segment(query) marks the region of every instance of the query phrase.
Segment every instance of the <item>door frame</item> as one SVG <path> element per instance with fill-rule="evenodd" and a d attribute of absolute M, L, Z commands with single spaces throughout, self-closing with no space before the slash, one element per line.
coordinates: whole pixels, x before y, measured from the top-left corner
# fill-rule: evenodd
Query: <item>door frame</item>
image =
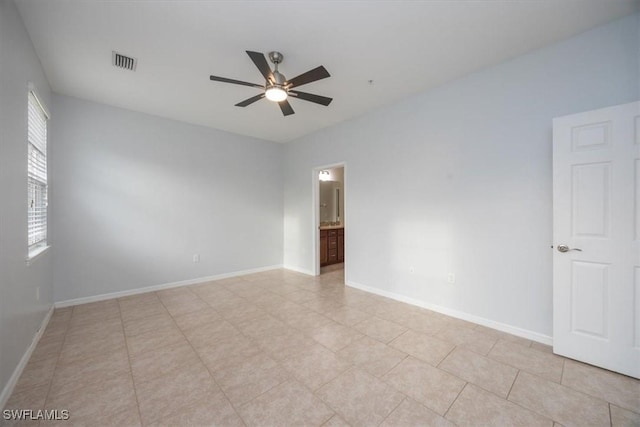
<path fill-rule="evenodd" d="M 320 241 L 319 218 L 319 174 L 321 170 L 343 167 L 343 187 L 342 189 L 344 202 L 343 207 L 344 214 L 341 220 L 344 224 L 344 219 L 348 216 L 347 211 L 347 196 L 348 192 L 346 188 L 347 186 L 347 165 L 345 161 L 333 163 L 315 167 L 312 170 L 312 234 L 312 248 L 311 252 L 312 262 L 312 272 L 314 276 L 320 275 L 321 267 L 320 269 L 319 248 Z M 344 233 L 345 259 L 347 251 L 347 231 L 345 227 Z M 345 263 L 345 282 L 346 280 L 346 261 Z"/>

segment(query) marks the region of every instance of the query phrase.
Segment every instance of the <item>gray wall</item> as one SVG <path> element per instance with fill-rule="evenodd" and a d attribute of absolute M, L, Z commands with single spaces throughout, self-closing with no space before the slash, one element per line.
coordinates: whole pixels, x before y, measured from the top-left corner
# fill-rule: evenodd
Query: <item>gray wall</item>
<path fill-rule="evenodd" d="M 52 267 L 51 262 L 52 248 L 26 266 L 25 260 L 28 252 L 27 237 L 27 104 L 28 82 L 33 82 L 44 102 L 51 109 L 51 98 L 49 86 L 25 28 L 12 1 L 0 0 L 0 393 L 4 388 L 35 335 L 52 303 Z M 40 288 L 40 301 L 36 299 L 36 288 Z"/>
<path fill-rule="evenodd" d="M 52 200 L 55 249 L 54 264 L 54 293 L 56 301 L 60 301 L 282 264 L 283 240 L 282 145 L 62 96 L 55 95 L 53 108 L 56 116 L 53 131 L 52 178 L 55 184 Z M 193 254 L 200 254 L 200 263 L 192 263 Z"/>
<path fill-rule="evenodd" d="M 639 15 L 635 14 L 558 44 L 476 73 L 436 89 L 289 144 L 285 152 L 285 266 L 311 272 L 314 225 L 312 221 L 312 167 L 346 161 L 346 280 L 452 310 L 549 336 L 552 332 L 552 117 L 633 101 L 639 99 Z M 449 272 L 455 273 L 456 284 L 446 283 Z"/>

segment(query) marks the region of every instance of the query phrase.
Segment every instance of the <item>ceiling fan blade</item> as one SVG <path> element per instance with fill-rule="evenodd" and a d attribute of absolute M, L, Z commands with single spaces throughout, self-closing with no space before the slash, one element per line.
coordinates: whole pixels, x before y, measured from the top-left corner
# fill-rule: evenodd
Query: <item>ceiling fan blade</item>
<path fill-rule="evenodd" d="M 215 76 L 211 75 L 209 80 L 241 85 L 258 88 L 263 89 L 264 89 L 264 86 L 248 82 L 241 81 L 222 77 Z"/>
<path fill-rule="evenodd" d="M 270 67 L 263 53 L 251 51 L 245 51 L 250 57 L 265 79 L 270 81 L 274 83 L 275 80 Z"/>
<path fill-rule="evenodd" d="M 265 97 L 265 93 L 261 93 L 261 94 L 254 96 L 236 104 L 234 105 L 240 107 L 245 107 Z"/>
<path fill-rule="evenodd" d="M 281 109 L 284 116 L 287 116 L 295 113 L 291 106 L 287 100 L 285 100 L 278 103 Z"/>
<path fill-rule="evenodd" d="M 317 95 L 293 90 L 291 90 L 287 93 L 293 97 L 322 105 L 327 106 L 332 102 L 332 98 Z"/>
<path fill-rule="evenodd" d="M 326 69 L 322 66 L 320 66 L 291 79 L 285 84 L 290 88 L 296 87 L 329 77 L 331 76 Z"/>

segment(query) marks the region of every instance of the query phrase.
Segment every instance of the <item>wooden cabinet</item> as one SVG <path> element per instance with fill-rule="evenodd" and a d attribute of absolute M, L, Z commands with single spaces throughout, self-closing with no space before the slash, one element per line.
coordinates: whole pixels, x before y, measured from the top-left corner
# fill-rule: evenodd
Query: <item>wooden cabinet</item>
<path fill-rule="evenodd" d="M 344 261 L 344 228 L 335 229 L 320 230 L 320 265 L 323 266 L 338 263 Z"/>
<path fill-rule="evenodd" d="M 321 266 L 326 265 L 328 262 L 328 239 L 327 235 L 326 230 L 321 230 L 320 233 L 320 262 Z"/>

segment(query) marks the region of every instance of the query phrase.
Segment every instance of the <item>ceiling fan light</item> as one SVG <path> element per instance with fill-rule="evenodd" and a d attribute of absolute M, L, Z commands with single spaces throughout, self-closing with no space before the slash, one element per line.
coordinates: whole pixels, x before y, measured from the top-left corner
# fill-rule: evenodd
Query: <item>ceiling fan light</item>
<path fill-rule="evenodd" d="M 268 88 L 267 88 L 265 92 L 265 95 L 268 100 L 275 102 L 281 102 L 285 100 L 286 100 L 288 95 L 286 91 L 280 87 L 276 86 L 272 86 Z"/>

